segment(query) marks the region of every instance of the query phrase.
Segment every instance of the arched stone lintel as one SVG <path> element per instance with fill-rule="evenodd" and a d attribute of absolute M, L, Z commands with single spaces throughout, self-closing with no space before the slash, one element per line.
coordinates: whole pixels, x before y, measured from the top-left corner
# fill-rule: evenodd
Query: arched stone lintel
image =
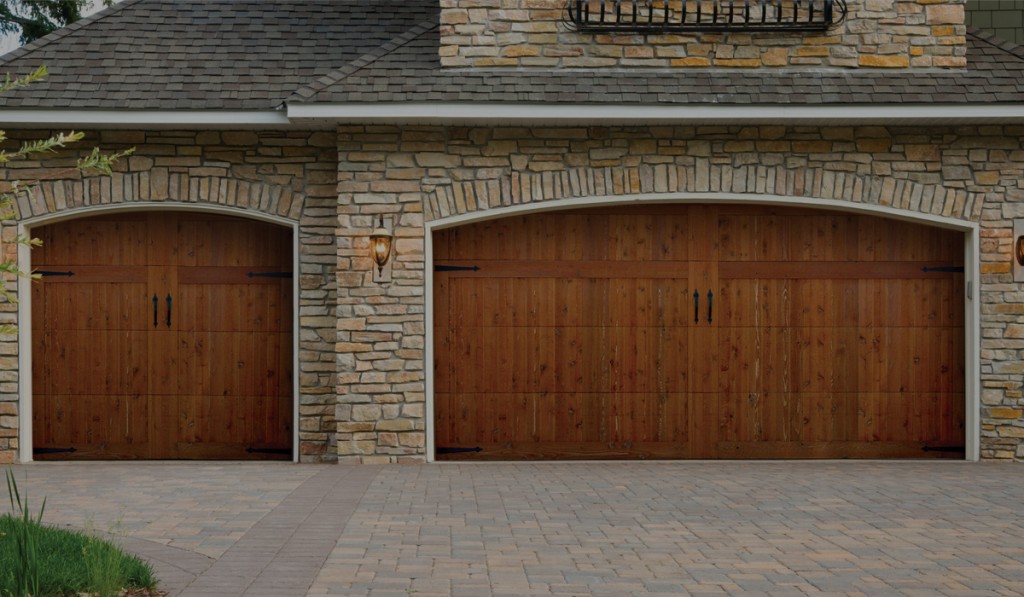
<path fill-rule="evenodd" d="M 73 211 L 80 212 L 96 207 L 144 203 L 150 208 L 163 204 L 178 206 L 183 205 L 207 205 L 233 208 L 243 212 L 266 214 L 290 221 L 299 221 L 303 204 L 302 196 L 286 186 L 215 176 L 193 177 L 183 173 L 156 175 L 148 171 L 127 173 L 114 173 L 110 176 L 48 181 L 40 182 L 28 192 L 19 194 L 14 208 L 16 220 L 26 220 Z"/>
<path fill-rule="evenodd" d="M 520 205 L 578 198 L 692 194 L 795 197 L 827 201 L 832 206 L 837 202 L 871 205 L 915 216 L 924 215 L 943 220 L 978 222 L 984 198 L 977 193 L 892 178 L 813 168 L 777 168 L 753 165 L 736 167 L 712 164 L 706 159 L 699 159 L 692 167 L 666 164 L 629 167 L 576 168 L 536 173 L 513 172 L 498 179 L 462 181 L 436 187 L 427 194 L 425 209 L 428 222 L 472 213 Z"/>

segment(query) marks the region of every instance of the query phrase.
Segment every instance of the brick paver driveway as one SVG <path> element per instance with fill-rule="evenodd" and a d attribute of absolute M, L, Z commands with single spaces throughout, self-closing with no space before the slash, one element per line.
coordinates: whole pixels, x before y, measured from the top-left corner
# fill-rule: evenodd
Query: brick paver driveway
<path fill-rule="evenodd" d="M 599 463 L 439 465 L 372 467 L 263 464 L 37 464 L 14 467 L 19 479 L 35 496 L 48 495 L 46 519 L 53 523 L 106 528 L 120 518 L 126 546 L 154 560 L 167 588 L 180 595 L 516 595 L 1024 595 L 1024 518 L 1018 512 L 1024 497 L 1024 468 L 1018 464 L 939 462 L 722 462 L 718 463 Z"/>

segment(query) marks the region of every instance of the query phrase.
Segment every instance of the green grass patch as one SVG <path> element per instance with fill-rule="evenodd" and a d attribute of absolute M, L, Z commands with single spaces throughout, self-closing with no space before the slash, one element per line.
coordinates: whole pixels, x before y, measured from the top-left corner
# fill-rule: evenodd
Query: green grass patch
<path fill-rule="evenodd" d="M 121 588 L 154 588 L 156 584 L 152 570 L 148 563 L 128 554 L 110 542 L 79 532 L 30 523 L 35 541 L 40 597 L 75 595 L 82 593 L 91 593 L 106 597 L 117 594 Z M 15 581 L 15 571 L 21 565 L 14 539 L 24 529 L 25 521 L 5 514 L 0 516 L 0 581 L 0 596 L 24 597 Z"/>
<path fill-rule="evenodd" d="M 32 512 L 28 497 L 20 494 L 13 471 L 8 469 L 5 474 L 12 513 L 0 515 L 0 597 L 59 597 L 87 594 L 102 597 L 117 597 L 122 589 L 154 589 L 156 584 L 151 567 L 137 557 L 129 555 L 112 543 L 87 533 L 44 526 L 41 522 L 46 502 L 44 498 L 37 514 Z"/>

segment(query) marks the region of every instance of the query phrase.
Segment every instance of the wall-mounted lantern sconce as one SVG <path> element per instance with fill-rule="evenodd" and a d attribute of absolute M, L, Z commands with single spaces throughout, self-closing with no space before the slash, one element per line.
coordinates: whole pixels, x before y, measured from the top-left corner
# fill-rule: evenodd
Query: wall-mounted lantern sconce
<path fill-rule="evenodd" d="M 1011 264 L 1014 282 L 1024 282 L 1024 218 L 1018 218 L 1013 220 L 1013 231 L 1011 253 L 1012 251 Z"/>
<path fill-rule="evenodd" d="M 384 223 L 383 216 L 381 214 L 378 225 L 371 233 L 370 238 L 370 244 L 372 257 L 378 269 L 378 283 L 383 281 L 383 269 L 389 260 L 391 255 L 393 235 L 385 228 Z"/>

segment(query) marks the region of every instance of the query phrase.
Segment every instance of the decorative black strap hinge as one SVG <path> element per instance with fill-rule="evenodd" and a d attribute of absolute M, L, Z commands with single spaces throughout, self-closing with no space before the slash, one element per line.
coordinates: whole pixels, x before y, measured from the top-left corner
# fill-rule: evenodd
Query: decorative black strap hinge
<path fill-rule="evenodd" d="M 465 447 L 437 447 L 435 450 L 436 454 L 444 454 L 467 453 L 477 453 L 482 451 L 482 448 L 478 447 L 469 448 Z"/>
<path fill-rule="evenodd" d="M 41 270 L 37 270 L 32 273 L 43 277 L 54 276 L 69 276 L 69 277 L 74 275 L 74 271 L 59 271 Z"/>
<path fill-rule="evenodd" d="M 462 271 L 479 271 L 481 267 L 477 266 L 467 266 L 445 265 L 434 265 L 434 272 Z"/>
<path fill-rule="evenodd" d="M 936 452 L 959 453 L 965 453 L 965 446 L 927 446 L 927 445 L 922 448 L 922 451 L 927 452 Z"/>
<path fill-rule="evenodd" d="M 923 267 L 922 270 L 924 272 L 939 272 L 962 273 L 965 271 L 963 266 L 941 266 L 937 267 Z"/>
<path fill-rule="evenodd" d="M 33 454 L 48 454 L 69 453 L 73 453 L 77 451 L 77 449 L 73 447 L 65 448 L 55 448 L 41 447 L 33 448 Z"/>
<path fill-rule="evenodd" d="M 261 277 L 266 278 L 292 278 L 294 273 L 289 271 L 287 272 L 248 272 L 246 277 L 253 278 Z"/>

